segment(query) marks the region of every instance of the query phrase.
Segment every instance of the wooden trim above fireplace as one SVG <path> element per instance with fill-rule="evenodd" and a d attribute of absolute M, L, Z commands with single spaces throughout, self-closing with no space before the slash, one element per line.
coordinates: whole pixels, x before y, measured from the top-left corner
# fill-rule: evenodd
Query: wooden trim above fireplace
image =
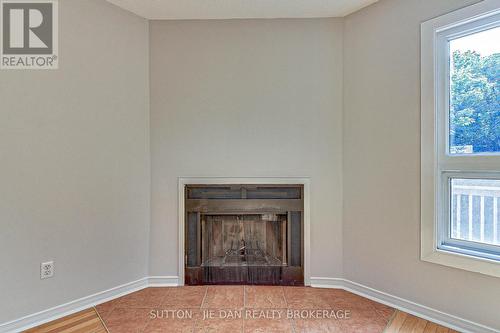
<path fill-rule="evenodd" d="M 190 211 L 209 212 L 213 212 L 224 213 L 228 212 L 235 213 L 251 211 L 253 212 L 274 213 L 293 211 L 302 211 L 302 199 L 234 199 L 220 200 L 198 199 L 189 199 L 185 204 L 185 208 Z"/>

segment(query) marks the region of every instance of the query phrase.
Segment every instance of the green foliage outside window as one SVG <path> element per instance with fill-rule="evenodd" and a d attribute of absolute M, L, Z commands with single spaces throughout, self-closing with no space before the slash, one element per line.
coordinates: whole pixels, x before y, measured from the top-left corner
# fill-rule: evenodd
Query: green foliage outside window
<path fill-rule="evenodd" d="M 470 153 L 493 152 L 500 152 L 500 52 L 487 56 L 482 56 L 476 52 L 470 51 L 463 52 L 455 51 L 452 56 L 452 62 L 450 108 L 450 142 L 451 152 L 466 152 Z M 469 147 L 469 152 L 466 147 Z"/>

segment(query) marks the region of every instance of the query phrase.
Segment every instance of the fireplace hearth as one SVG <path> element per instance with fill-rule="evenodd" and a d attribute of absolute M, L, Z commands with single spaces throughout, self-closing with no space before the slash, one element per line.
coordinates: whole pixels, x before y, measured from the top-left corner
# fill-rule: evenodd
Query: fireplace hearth
<path fill-rule="evenodd" d="M 241 185 L 187 185 L 185 191 L 185 285 L 210 284 L 253 284 L 276 285 L 304 285 L 303 246 L 303 185 Z"/>

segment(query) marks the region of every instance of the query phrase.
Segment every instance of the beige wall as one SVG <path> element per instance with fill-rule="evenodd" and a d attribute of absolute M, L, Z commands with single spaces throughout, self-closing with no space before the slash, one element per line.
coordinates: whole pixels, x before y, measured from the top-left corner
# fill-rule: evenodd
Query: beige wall
<path fill-rule="evenodd" d="M 147 273 L 149 208 L 148 93 L 148 25 L 146 21 L 100 0 L 59 1 L 60 35 L 60 69 L 53 71 L 0 71 L 0 261 L 2 265 L 0 276 L 0 323 L 30 314 L 144 277 Z M 40 262 L 55 259 L 55 278 L 40 281 Z"/>
<path fill-rule="evenodd" d="M 468 319 L 500 329 L 498 314 L 500 307 L 500 279 L 419 261 L 420 241 L 420 102 L 420 87 L 419 31 L 421 22 L 475 2 L 474 0 L 441 0 L 437 1 L 407 0 L 384 0 L 345 18 L 344 125 L 344 270 L 346 278 L 388 293 Z"/>
<path fill-rule="evenodd" d="M 152 21 L 151 26 L 151 137 L 152 163 L 152 206 L 150 275 L 177 275 L 178 257 L 177 178 L 181 176 L 259 177 L 268 176 L 311 176 L 311 238 L 311 272 L 313 276 L 342 276 L 342 263 L 341 176 L 342 118 L 342 21 L 335 19 L 293 20 L 164 21 Z"/>

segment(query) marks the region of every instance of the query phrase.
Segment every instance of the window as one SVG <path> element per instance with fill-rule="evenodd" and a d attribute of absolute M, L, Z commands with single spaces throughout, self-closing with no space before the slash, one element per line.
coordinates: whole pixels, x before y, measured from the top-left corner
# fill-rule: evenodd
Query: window
<path fill-rule="evenodd" d="M 422 223 L 421 255 L 424 260 L 484 273 L 500 277 L 500 42 L 500 9 L 495 1 L 486 1 L 423 23 L 421 40 L 422 142 L 421 201 Z"/>
<path fill-rule="evenodd" d="M 500 185 L 500 180 L 468 179 L 460 179 L 456 178 L 451 180 L 450 186 L 451 192 L 451 221 L 450 242 L 454 240 L 461 241 L 470 241 L 492 245 L 500 245 L 499 211 Z"/>
<path fill-rule="evenodd" d="M 449 151 L 450 155 L 461 154 L 500 153 L 500 147 L 500 27 L 495 27 L 449 40 L 449 92 Z"/>
<path fill-rule="evenodd" d="M 438 248 L 445 250 L 492 260 L 500 260 L 499 214 L 500 190 L 500 179 L 473 178 L 474 174 L 469 178 L 464 178 L 462 173 L 461 178 L 444 177 L 447 181 L 445 195 L 449 209 L 445 210 L 446 214 L 441 224 L 441 230 L 438 234 L 440 238 L 438 244 Z"/>

